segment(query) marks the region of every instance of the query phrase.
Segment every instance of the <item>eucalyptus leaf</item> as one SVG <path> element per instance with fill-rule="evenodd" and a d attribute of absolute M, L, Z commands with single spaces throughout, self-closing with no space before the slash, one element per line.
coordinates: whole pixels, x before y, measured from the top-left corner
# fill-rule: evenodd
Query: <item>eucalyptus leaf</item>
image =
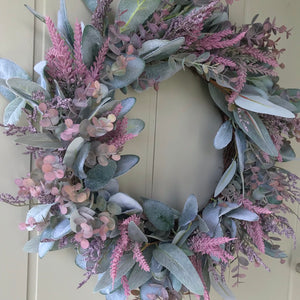
<path fill-rule="evenodd" d="M 85 186 L 92 191 L 96 191 L 99 190 L 105 186 L 113 177 L 115 173 L 117 165 L 116 165 L 115 161 L 110 160 L 107 166 L 97 165 L 91 169 L 87 172 L 87 177 L 85 180 Z"/>
<path fill-rule="evenodd" d="M 116 171 L 114 175 L 115 178 L 120 176 L 124 174 L 134 167 L 139 161 L 140 159 L 138 156 L 134 155 L 122 155 L 120 160 L 118 161 L 117 162 L 117 167 Z"/>
<path fill-rule="evenodd" d="M 141 213 L 143 210 L 142 206 L 134 199 L 127 195 L 123 193 L 117 193 L 110 197 L 110 198 L 108 202 L 114 203 L 119 205 L 122 209 L 122 212 L 126 214 L 128 214 Z"/>
<path fill-rule="evenodd" d="M 7 84 L 12 91 L 17 95 L 27 100 L 33 101 L 32 100 L 32 94 L 35 92 L 42 92 L 44 95 L 46 100 L 48 100 L 51 98 L 49 93 L 38 84 L 29 80 L 21 78 L 11 78 L 6 80 Z"/>
<path fill-rule="evenodd" d="M 145 62 L 141 59 L 137 57 L 132 56 L 128 56 L 133 59 L 128 61 L 128 62 L 125 75 L 119 76 L 114 76 L 113 80 L 107 84 L 111 86 L 111 87 L 115 89 L 119 89 L 128 86 L 132 83 L 137 80 L 139 76 L 143 73 L 145 66 Z"/>
<path fill-rule="evenodd" d="M 185 40 L 185 38 L 184 37 L 180 37 L 171 41 L 167 40 L 159 39 L 154 39 L 144 42 L 141 49 L 139 49 L 139 56 L 148 63 L 154 60 L 161 60 L 167 58 L 174 53 L 178 51 L 180 47 L 184 44 Z"/>
<path fill-rule="evenodd" d="M 203 295 L 204 291 L 203 284 L 196 270 L 189 259 L 186 255 L 180 248 L 173 244 L 160 244 L 153 252 L 153 257 L 162 265 L 167 269 L 188 289 L 193 293 L 197 295 Z"/>
<path fill-rule="evenodd" d="M 232 211 L 234 211 L 241 206 L 241 205 L 237 203 L 232 203 L 227 201 L 225 202 L 219 202 L 218 206 L 220 207 L 219 217 L 220 217 L 227 214 Z"/>
<path fill-rule="evenodd" d="M 82 0 L 83 2 L 91 12 L 94 12 L 97 6 L 97 0 Z"/>
<path fill-rule="evenodd" d="M 116 279 L 115 277 L 115 282 L 122 278 L 122 276 L 123 276 L 129 272 L 135 264 L 135 262 L 131 254 L 127 254 L 123 255 L 118 265 L 118 269 Z M 110 269 L 108 269 L 97 283 L 94 289 L 94 292 L 98 292 L 104 289 L 112 284 L 112 280 L 110 274 Z"/>
<path fill-rule="evenodd" d="M 91 25 L 86 25 L 83 31 L 82 40 L 82 55 L 83 61 L 88 68 L 90 68 L 95 60 L 95 59 L 103 45 L 103 38 L 100 33 L 96 28 Z"/>
<path fill-rule="evenodd" d="M 157 9 L 161 2 L 161 0 L 121 0 L 118 7 L 118 10 L 121 15 L 119 16 L 118 21 L 122 21 L 126 24 L 120 28 L 120 33 L 129 33 L 136 30 L 140 24 L 143 24 L 153 12 Z"/>
<path fill-rule="evenodd" d="M 215 291 L 224 299 L 222 300 L 233 300 L 237 299 L 235 297 L 224 281 L 222 279 L 220 275 L 216 273 L 212 274 L 213 273 L 209 273 L 210 282 Z"/>
<path fill-rule="evenodd" d="M 71 232 L 70 220 L 69 219 L 65 219 L 56 225 L 52 232 L 52 235 L 51 235 L 53 239 L 58 240 L 60 239 Z"/>
<path fill-rule="evenodd" d="M 67 12 L 66 7 L 65 0 L 60 0 L 60 8 L 58 12 L 57 24 L 57 28 L 60 33 L 68 43 L 72 46 L 73 46 L 74 40 L 74 33 L 72 28 L 68 20 L 67 16 Z"/>
<path fill-rule="evenodd" d="M 40 240 L 40 236 L 36 236 L 30 239 L 30 240 L 26 242 L 23 248 L 23 252 L 24 251 L 28 253 L 38 253 L 39 249 Z"/>
<path fill-rule="evenodd" d="M 71 142 L 66 151 L 63 162 L 66 166 L 71 168 L 76 158 L 78 153 L 81 149 L 85 142 L 83 138 L 81 137 L 77 137 Z"/>
<path fill-rule="evenodd" d="M 118 118 L 120 118 L 124 116 L 132 109 L 136 102 L 136 98 L 132 97 L 131 97 L 124 99 L 120 101 L 120 103 L 122 106 L 122 108 L 118 116 Z"/>
<path fill-rule="evenodd" d="M 30 218 L 34 218 L 35 222 L 38 223 L 44 222 L 45 218 L 46 219 L 51 208 L 54 204 L 53 203 L 51 204 L 40 204 L 33 207 L 28 211 L 26 218 L 26 224 L 28 224 Z M 32 229 L 36 226 L 29 227 L 31 226 L 27 226 L 27 228 L 29 231 L 34 230 Z"/>
<path fill-rule="evenodd" d="M 231 181 L 233 178 L 236 172 L 236 162 L 234 159 L 231 164 L 226 171 L 225 171 L 217 185 L 217 186 L 214 193 L 214 197 L 218 196 L 225 188 Z"/>
<path fill-rule="evenodd" d="M 6 126 L 10 124 L 17 125 L 21 116 L 24 106 L 25 108 L 26 102 L 23 98 L 17 97 L 9 103 L 6 107 L 4 111 L 3 122 L 4 125 Z"/>
<path fill-rule="evenodd" d="M 15 142 L 17 143 L 39 148 L 48 149 L 57 149 L 62 148 L 62 142 L 57 139 L 53 135 L 45 133 L 36 133 L 38 134 L 34 134 L 26 135 L 16 139 Z"/>
<path fill-rule="evenodd" d="M 147 243 L 148 241 L 147 237 L 145 235 L 141 230 L 135 223 L 136 222 L 131 221 L 128 225 L 128 235 L 131 240 L 141 243 Z"/>
<path fill-rule="evenodd" d="M 127 128 L 127 134 L 130 134 L 137 135 L 144 129 L 145 125 L 144 121 L 143 121 L 140 119 L 128 119 Z"/>
<path fill-rule="evenodd" d="M 4 80 L 11 78 L 17 78 L 30 79 L 30 77 L 23 69 L 13 62 L 9 60 L 2 58 L 0 58 L 0 78 Z M 0 92 L 4 97 L 10 101 L 14 100 L 16 97 L 16 95 L 10 91 L 7 87 L 3 86 L 0 85 Z"/>
<path fill-rule="evenodd" d="M 225 148 L 231 141 L 232 140 L 233 128 L 231 123 L 232 122 L 228 120 L 222 124 L 217 133 L 214 139 L 214 147 L 218 150 Z"/>
<path fill-rule="evenodd" d="M 237 111 L 234 111 L 234 117 L 237 124 L 242 131 L 263 151 L 272 156 L 278 156 L 278 152 L 270 136 L 268 131 L 263 123 L 257 114 L 242 110 Z"/>
<path fill-rule="evenodd" d="M 48 226 L 42 233 L 40 237 L 40 242 L 38 250 L 39 257 L 42 258 L 52 249 L 55 243 L 55 241 L 45 241 L 43 240 L 51 239 L 52 232 L 53 230 L 51 226 Z"/>
<path fill-rule="evenodd" d="M 286 254 L 282 251 L 278 249 L 274 249 L 270 243 L 266 241 L 264 241 L 265 247 L 265 254 L 271 257 L 276 258 L 281 258 L 279 259 L 286 258 L 287 256 L 287 254 Z"/>
<path fill-rule="evenodd" d="M 87 142 L 81 148 L 78 154 L 75 159 L 73 164 L 73 168 L 75 175 L 81 179 L 83 179 L 87 178 L 87 174 L 85 173 L 84 168 L 85 161 L 90 151 L 91 145 L 91 143 Z M 80 142 L 80 140 L 77 141 Z"/>
<path fill-rule="evenodd" d="M 291 111 L 287 110 L 287 109 L 277 105 L 270 101 L 262 97 L 258 94 L 251 94 L 241 93 L 235 100 L 235 104 L 244 109 L 255 112 L 259 113 L 272 115 L 287 118 L 294 118 L 295 116 Z"/>
<path fill-rule="evenodd" d="M 179 227 L 182 227 L 187 225 L 195 219 L 198 213 L 198 206 L 197 197 L 196 199 L 195 195 L 190 195 L 186 201 L 184 206 L 183 211 L 179 219 L 179 224 L 178 222 Z"/>
<path fill-rule="evenodd" d="M 146 199 L 143 204 L 144 212 L 147 217 L 152 224 L 158 229 L 162 231 L 168 231 L 172 229 L 174 225 L 174 215 L 172 209 L 170 208 L 166 205 L 158 201 L 150 199 Z"/>

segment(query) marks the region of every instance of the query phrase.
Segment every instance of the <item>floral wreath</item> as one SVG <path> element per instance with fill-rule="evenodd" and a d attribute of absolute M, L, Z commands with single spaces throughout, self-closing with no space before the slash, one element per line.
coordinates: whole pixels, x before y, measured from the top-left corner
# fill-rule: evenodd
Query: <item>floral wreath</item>
<path fill-rule="evenodd" d="M 126 299 L 131 293 L 138 299 L 181 299 L 187 293 L 198 295 L 202 299 L 209 300 L 210 285 L 226 299 L 235 299 L 224 279 L 224 272 L 230 267 L 237 286 L 246 275 L 242 272 L 250 262 L 267 267 L 259 255 L 264 254 L 283 260 L 286 256 L 275 242 L 278 238 L 272 234 L 284 235 L 295 240 L 295 234 L 288 222 L 280 213 L 293 213 L 286 203 L 299 201 L 298 177 L 277 166 L 276 162 L 289 161 L 296 157 L 288 139 L 295 138 L 300 142 L 300 119 L 295 116 L 300 110 L 300 90 L 279 88 L 275 68 L 279 66 L 278 59 L 283 50 L 277 49 L 278 34 L 291 35 L 285 26 L 278 27 L 268 19 L 262 24 L 253 19 L 251 23 L 238 28 L 228 21 L 228 6 L 222 5 L 220 0 L 121 0 L 114 21 L 108 22 L 111 0 L 82 0 L 92 12 L 91 25 L 76 23 L 73 30 L 67 18 L 65 2 L 61 0 L 57 28 L 49 17 L 44 17 L 27 7 L 37 18 L 46 23 L 53 44 L 46 54 L 46 59 L 34 67 L 39 76 L 38 83 L 33 82 L 24 70 L 9 60 L 0 58 L 0 92 L 10 101 L 5 110 L 3 124 L 6 135 L 16 135 L 18 144 L 26 144 L 27 153 L 35 157 L 35 167 L 28 176 L 15 180 L 19 190 L 17 197 L 2 193 L 0 201 L 17 206 L 30 205 L 25 222 L 19 225 L 22 230 L 36 230 L 39 234 L 27 242 L 24 249 L 29 252 L 37 252 L 42 259 L 47 252 L 69 247 L 76 249 L 76 264 L 87 272 L 81 286 L 95 273 L 99 278 L 94 291 L 106 295 L 106 299 Z M 114 91 L 119 88 L 125 95 L 129 86 L 139 91 L 152 87 L 158 90 L 160 82 L 169 78 L 185 67 L 191 68 L 207 82 L 211 97 L 220 111 L 224 121 L 213 140 L 215 148 L 224 150 L 224 172 L 208 204 L 199 212 L 195 195 L 188 196 L 182 213 L 156 200 L 143 198 L 138 201 L 119 191 L 117 179 L 136 165 L 140 159 L 135 155 L 121 155 L 124 144 L 138 135 L 145 127 L 141 119 L 128 119 L 126 115 L 136 103 L 134 98 L 114 100 Z M 18 125 L 21 114 L 25 114 L 28 124 L 23 126 Z M 234 0 L 226 0 L 228 5 Z"/>

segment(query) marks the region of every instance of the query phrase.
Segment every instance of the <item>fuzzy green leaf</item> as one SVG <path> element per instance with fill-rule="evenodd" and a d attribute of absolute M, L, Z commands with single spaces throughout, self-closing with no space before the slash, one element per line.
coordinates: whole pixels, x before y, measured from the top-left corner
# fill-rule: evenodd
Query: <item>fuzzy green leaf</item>
<path fill-rule="evenodd" d="M 51 236 L 53 239 L 58 240 L 60 239 L 72 231 L 71 228 L 70 224 L 70 220 L 69 219 L 65 219 L 56 225 L 56 226 L 53 230 Z"/>
<path fill-rule="evenodd" d="M 167 58 L 174 53 L 184 44 L 186 38 L 180 37 L 171 41 L 167 40 L 157 39 L 149 40 L 144 43 L 143 44 L 141 49 L 139 49 L 139 56 L 148 63 L 154 60 L 161 60 Z"/>
<path fill-rule="evenodd" d="M 168 231 L 172 229 L 174 225 L 174 215 L 172 209 L 170 208 L 166 205 L 158 201 L 150 199 L 148 199 L 144 201 L 143 205 L 145 214 L 151 223 L 158 229 L 164 231 Z"/>
<path fill-rule="evenodd" d="M 280 150 L 280 155 L 281 155 L 284 162 L 289 161 L 295 160 L 296 156 L 295 152 L 288 141 L 285 141 L 282 146 Z"/>
<path fill-rule="evenodd" d="M 236 172 L 236 162 L 235 159 L 224 173 L 221 178 L 217 185 L 217 186 L 214 193 L 214 197 L 218 196 L 225 188 L 230 182 L 234 176 Z"/>
<path fill-rule="evenodd" d="M 17 97 L 9 103 L 6 107 L 4 111 L 3 122 L 4 125 L 12 124 L 16 125 L 18 123 L 22 113 L 24 106 L 25 108 L 26 102 L 23 98 Z"/>
<path fill-rule="evenodd" d="M 40 240 L 40 236 L 36 236 L 30 239 L 30 240 L 26 242 L 23 248 L 24 251 L 28 253 L 38 253 L 39 249 Z"/>
<path fill-rule="evenodd" d="M 179 227 L 182 227 L 187 225 L 195 219 L 198 213 L 198 206 L 197 197 L 196 199 L 195 195 L 190 195 L 186 201 L 184 207 L 183 211 L 179 219 L 179 224 L 178 222 Z"/>
<path fill-rule="evenodd" d="M 240 174 L 242 174 L 244 170 L 245 155 L 244 155 L 246 148 L 246 138 L 244 134 L 241 130 L 237 129 L 235 132 L 235 139 L 236 147 L 238 152 L 238 156 L 239 168 Z"/>
<path fill-rule="evenodd" d="M 85 142 L 83 138 L 81 137 L 77 137 L 71 142 L 66 151 L 63 162 L 67 167 L 72 167 L 73 164 L 76 158 L 78 153 L 81 149 Z"/>
<path fill-rule="evenodd" d="M 87 172 L 87 177 L 85 180 L 85 184 L 87 188 L 88 188 L 92 191 L 97 191 L 104 187 L 113 177 L 115 173 L 116 169 L 116 163 L 113 161 L 109 161 L 108 165 L 106 166 L 97 165 L 91 169 Z"/>
<path fill-rule="evenodd" d="M 224 122 L 219 129 L 214 139 L 214 147 L 218 150 L 225 148 L 231 141 L 232 140 L 233 128 L 231 123 L 228 119 L 228 121 Z"/>
<path fill-rule="evenodd" d="M 127 134 L 132 134 L 137 135 L 144 129 L 145 125 L 144 121 L 143 121 L 140 119 L 128 119 L 127 130 Z"/>
<path fill-rule="evenodd" d="M 82 37 L 82 53 L 83 61 L 88 68 L 90 68 L 91 67 L 103 44 L 103 39 L 100 33 L 96 28 L 91 25 L 87 25 L 84 29 Z"/>
<path fill-rule="evenodd" d="M 141 59 L 137 57 L 131 56 L 133 59 L 128 62 L 125 75 L 119 76 L 114 76 L 113 80 L 107 84 L 109 85 L 115 89 L 119 89 L 128 86 L 132 83 L 137 80 L 139 76 L 143 73 L 145 66 L 145 62 Z"/>
<path fill-rule="evenodd" d="M 244 109 L 255 112 L 259 113 L 272 115 L 287 118 L 294 118 L 295 116 L 292 112 L 283 107 L 279 106 L 264 98 L 260 95 L 257 93 L 258 94 L 253 94 L 241 93 L 235 100 L 235 104 Z"/>
<path fill-rule="evenodd" d="M 270 136 L 268 131 L 263 123 L 259 117 L 256 113 L 253 113 L 243 110 L 238 111 L 240 112 L 234 111 L 234 117 L 237 124 L 244 133 L 249 136 L 252 141 L 263 151 L 272 156 L 277 156 L 278 152 Z"/>
<path fill-rule="evenodd" d="M 38 252 L 40 258 L 43 258 L 53 247 L 55 243 L 55 241 L 46 242 L 43 240 L 50 239 L 51 239 L 51 237 L 53 229 L 51 226 L 48 226 L 43 232 L 40 237 L 40 241 L 41 241 L 39 245 Z"/>
<path fill-rule="evenodd" d="M 110 197 L 108 202 L 110 203 L 114 203 L 118 205 L 122 208 L 122 213 L 127 214 L 141 213 L 143 210 L 142 206 L 134 199 L 127 195 L 123 193 L 117 193 Z"/>
<path fill-rule="evenodd" d="M 2 58 L 0 58 L 0 78 L 4 80 L 11 78 L 17 78 L 30 79 L 30 77 L 23 69 L 13 62 L 9 60 Z M 10 101 L 14 100 L 16 97 L 16 95 L 10 91 L 7 87 L 0 85 L 0 93 L 6 98 Z"/>
<path fill-rule="evenodd" d="M 58 12 L 57 28 L 60 33 L 68 43 L 72 46 L 74 42 L 74 33 L 72 28 L 68 20 L 66 7 L 65 0 L 60 0 L 60 8 Z"/>
<path fill-rule="evenodd" d="M 215 86 L 213 84 L 209 83 L 208 85 L 210 94 L 213 100 L 220 110 L 223 111 L 231 120 L 233 117 L 232 112 L 229 112 L 228 109 L 228 103 L 225 98 L 225 94 L 219 89 Z"/>
<path fill-rule="evenodd" d="M 87 176 L 84 170 L 84 167 L 85 161 L 89 153 L 91 145 L 91 143 L 85 143 L 81 148 L 73 164 L 73 168 L 75 175 L 81 179 L 83 179 L 87 178 Z"/>
<path fill-rule="evenodd" d="M 122 155 L 120 160 L 118 161 L 117 162 L 117 168 L 114 177 L 118 177 L 126 173 L 138 163 L 140 159 L 138 156 L 134 155 Z"/>
<path fill-rule="evenodd" d="M 48 100 L 51 98 L 49 93 L 38 84 L 32 81 L 26 79 L 20 78 L 11 78 L 6 80 L 7 84 L 12 91 L 17 95 L 27 100 L 33 101 L 32 100 L 32 94 L 35 92 L 41 92 L 45 95 L 45 99 Z"/>
<path fill-rule="evenodd" d="M 121 0 L 118 7 L 118 12 L 121 14 L 118 20 L 125 22 L 125 25 L 120 28 L 120 33 L 128 33 L 136 30 L 140 24 L 143 24 L 148 18 L 158 7 L 162 0 Z"/>
<path fill-rule="evenodd" d="M 51 134 L 43 133 L 38 133 L 36 134 L 26 135 L 22 137 L 16 139 L 15 142 L 18 143 L 30 146 L 35 147 L 46 149 L 55 149 L 62 148 L 62 143 L 52 135 Z"/>
<path fill-rule="evenodd" d="M 145 235 L 137 225 L 132 221 L 128 224 L 128 235 L 131 240 L 141 243 L 147 243 L 148 241 L 147 237 Z"/>
<path fill-rule="evenodd" d="M 82 0 L 83 2 L 91 12 L 94 12 L 97 6 L 97 0 Z"/>
<path fill-rule="evenodd" d="M 180 248 L 173 244 L 160 244 L 158 248 L 153 251 L 153 256 L 157 261 L 159 263 L 167 269 L 188 289 L 193 293 L 197 295 L 203 295 L 204 289 L 202 282 L 197 272 L 189 259 L 186 255 Z"/>

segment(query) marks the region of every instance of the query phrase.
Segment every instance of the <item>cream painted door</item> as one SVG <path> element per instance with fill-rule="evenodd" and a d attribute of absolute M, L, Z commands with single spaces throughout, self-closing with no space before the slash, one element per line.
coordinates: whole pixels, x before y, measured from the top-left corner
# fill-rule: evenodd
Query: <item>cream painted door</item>
<path fill-rule="evenodd" d="M 162 83 L 158 93 L 150 90 L 142 94 L 129 93 L 138 98 L 137 105 L 131 115 L 143 119 L 146 123 L 146 128 L 140 136 L 129 144 L 125 151 L 138 154 L 141 158 L 140 164 L 121 180 L 122 191 L 129 193 L 135 197 L 146 196 L 155 198 L 180 208 L 189 193 L 196 193 L 203 204 L 212 191 L 222 169 L 220 153 L 215 152 L 211 144 L 215 133 L 220 123 L 218 114 L 210 102 L 205 88 L 193 74 L 181 72 L 169 81 Z M 0 283 L 0 300 L 80 300 L 105 299 L 99 295 L 91 293 L 96 280 L 92 279 L 83 287 L 77 291 L 76 286 L 83 278 L 83 272 L 74 266 L 74 254 L 72 250 L 65 250 L 51 253 L 41 260 L 34 255 L 27 255 L 22 252 L 22 246 L 28 238 L 27 234 L 18 230 L 17 224 L 23 221 L 26 209 L 17 209 L 0 204 L 0 227 L 3 231 L 0 252 L 1 256 Z M 31 73 L 34 63 L 41 60 L 49 44 L 44 26 L 27 12 L 20 0 L 1 0 L 0 19 L 0 57 L 10 58 Z M 300 50 L 300 45 L 297 40 L 300 36 L 300 22 L 298 18 L 300 7 L 300 0 L 283 1 L 279 0 L 239 0 L 231 9 L 231 18 L 238 23 L 251 22 L 252 16 L 259 12 L 261 20 L 266 16 L 277 16 L 278 24 L 284 23 L 289 27 L 294 27 L 293 38 L 281 43 L 288 51 L 282 58 L 286 65 L 286 70 L 280 71 L 282 85 L 288 87 L 300 86 L 300 61 L 298 57 Z M 271 273 L 261 269 L 251 269 L 244 284 L 234 290 L 238 300 L 255 300 L 297 300 L 300 293 L 300 274 L 295 272 L 295 264 L 300 261 L 300 242 L 298 249 L 292 250 L 291 241 L 284 241 L 284 248 L 290 256 L 286 264 L 281 266 L 277 260 L 265 259 L 271 269 Z M 13 182 L 14 178 L 23 176 L 29 169 L 29 157 L 21 156 L 22 150 L 14 146 L 12 140 L 1 135 L 0 162 L 2 167 L 0 191 L 7 192 L 16 192 Z M 48 15 L 55 19 L 60 0 L 32 0 L 25 2 L 44 15 Z M 74 23 L 76 19 L 88 22 L 90 15 L 80 0 L 66 0 L 70 21 Z M 299 160 L 289 164 L 289 168 L 300 175 Z M 212 300 L 221 300 L 218 296 L 212 293 Z M 300 241 L 300 225 L 298 223 L 298 235 Z M 1 113 L 5 102 L 1 101 Z M 296 150 L 300 158 L 300 146 Z M 296 220 L 290 220 L 296 225 Z"/>

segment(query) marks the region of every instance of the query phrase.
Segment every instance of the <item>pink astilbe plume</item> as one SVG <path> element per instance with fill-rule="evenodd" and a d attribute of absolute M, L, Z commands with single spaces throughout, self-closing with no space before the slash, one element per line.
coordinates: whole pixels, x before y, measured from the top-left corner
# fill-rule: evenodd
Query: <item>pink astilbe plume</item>
<path fill-rule="evenodd" d="M 81 24 L 77 22 L 75 23 L 74 34 L 74 50 L 75 68 L 75 72 L 77 76 L 78 83 L 83 82 L 86 77 L 89 73 L 89 71 L 83 61 L 81 50 L 82 35 L 82 31 Z"/>
<path fill-rule="evenodd" d="M 262 207 L 254 205 L 249 199 L 246 199 L 242 197 L 239 202 L 240 203 L 247 209 L 257 214 L 270 214 L 272 213 L 269 209 Z"/>
<path fill-rule="evenodd" d="M 100 75 L 101 71 L 103 68 L 106 55 L 109 49 L 109 38 L 108 38 L 103 45 L 96 58 L 96 59 L 91 68 L 91 77 L 92 81 L 99 80 Z"/>
<path fill-rule="evenodd" d="M 264 236 L 264 234 L 262 226 L 260 225 L 260 221 L 255 221 L 257 222 L 243 222 L 246 229 L 253 242 L 262 253 L 265 253 Z"/>
<path fill-rule="evenodd" d="M 226 37 L 231 36 L 234 32 L 230 29 L 226 29 L 226 30 L 211 34 L 204 37 L 203 39 L 199 40 L 198 48 L 205 50 L 221 49 L 231 47 L 235 45 L 243 39 L 246 33 L 247 32 L 243 32 L 232 38 L 230 38 L 223 40 L 222 39 Z"/>
<path fill-rule="evenodd" d="M 113 284 L 113 286 L 117 275 L 118 265 L 124 253 L 128 248 L 130 241 L 128 234 L 128 226 L 131 221 L 132 221 L 137 225 L 141 224 L 140 223 L 140 217 L 136 215 L 133 215 L 122 221 L 118 227 L 118 228 L 120 232 L 120 236 L 114 249 L 112 253 L 111 259 L 110 270 L 110 274 Z"/>
<path fill-rule="evenodd" d="M 129 286 L 127 277 L 124 275 L 123 277 L 122 275 L 121 282 L 121 283 L 123 287 L 125 296 L 126 296 L 126 298 L 130 296 L 131 292 L 130 294 L 130 288 Z"/>
<path fill-rule="evenodd" d="M 228 58 L 223 57 L 219 56 L 215 56 L 212 62 L 215 63 L 220 64 L 226 67 L 234 68 L 234 70 L 237 66 L 237 64 L 233 61 Z"/>
<path fill-rule="evenodd" d="M 273 67 L 278 67 L 279 65 L 277 61 L 272 54 L 265 52 L 253 47 L 242 47 L 241 46 L 240 51 L 242 54 L 246 54 L 251 56 L 258 60 L 259 61 L 268 64 Z"/>
<path fill-rule="evenodd" d="M 97 28 L 100 33 L 103 34 L 105 18 L 110 8 L 110 4 L 114 1 L 112 0 L 97 0 L 97 6 L 92 16 L 92 22 L 91 22 L 94 27 Z"/>
<path fill-rule="evenodd" d="M 47 64 L 47 71 L 52 78 L 57 79 L 61 83 L 72 84 L 75 80 L 75 76 L 73 70 L 73 59 L 69 48 L 64 40 L 60 35 L 57 30 L 52 20 L 47 16 L 45 19 L 49 32 L 50 37 L 53 45 L 48 52 L 46 56 Z"/>
<path fill-rule="evenodd" d="M 241 64 L 240 64 L 237 70 L 237 82 L 235 87 L 235 91 L 232 91 L 231 95 L 228 98 L 227 96 L 227 101 L 230 103 L 234 103 L 234 101 L 242 90 L 246 82 L 247 74 L 247 70 L 245 66 Z"/>
<path fill-rule="evenodd" d="M 133 257 L 139 264 L 140 268 L 147 272 L 150 272 L 150 268 L 140 248 L 140 243 L 136 242 L 135 242 L 133 250 Z"/>
<path fill-rule="evenodd" d="M 229 253 L 220 247 L 220 245 L 224 244 L 230 241 L 235 240 L 234 238 L 220 237 L 216 238 L 212 238 L 207 235 L 202 233 L 203 234 L 198 234 L 194 236 L 190 239 L 190 246 L 191 250 L 197 253 L 207 254 L 211 256 L 214 256 L 220 259 L 225 262 L 227 262 L 231 260 L 235 258 Z"/>

